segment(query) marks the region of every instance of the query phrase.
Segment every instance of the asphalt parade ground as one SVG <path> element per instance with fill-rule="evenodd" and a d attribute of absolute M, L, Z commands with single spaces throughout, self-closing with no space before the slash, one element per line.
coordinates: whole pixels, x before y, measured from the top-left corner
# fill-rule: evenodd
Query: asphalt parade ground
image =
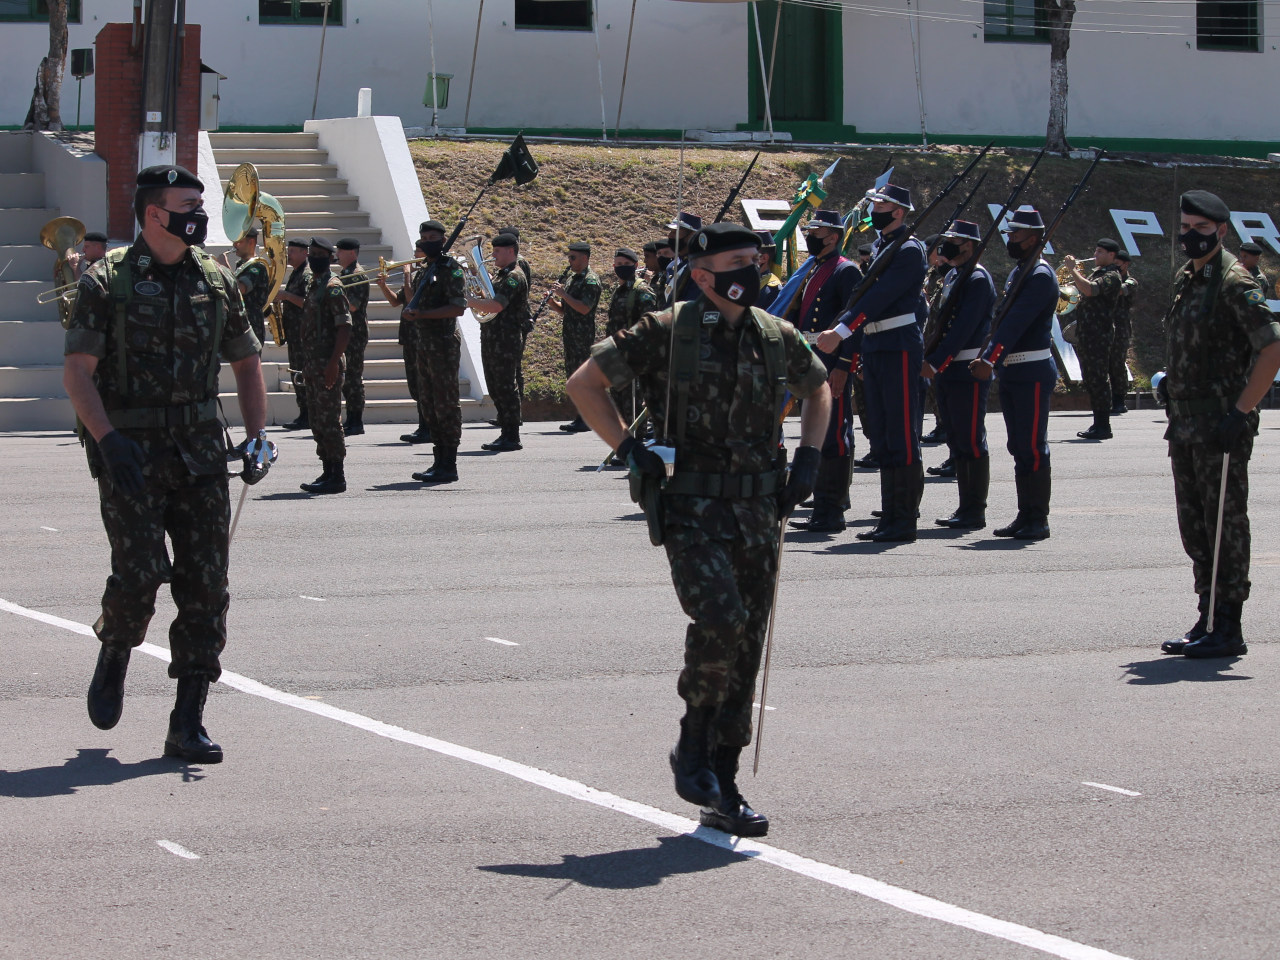
<path fill-rule="evenodd" d="M 81 447 L 69 433 L 0 436 L 6 508 L 0 514 L 0 838 L 3 848 L 0 955 L 27 958 L 815 958 L 958 960 L 1275 957 L 1280 934 L 1274 896 L 1280 883 L 1280 643 L 1280 415 L 1266 410 L 1252 465 L 1253 598 L 1245 607 L 1246 658 L 1200 662 L 1160 656 L 1158 645 L 1195 619 L 1189 568 L 1179 543 L 1160 411 L 1117 417 L 1111 442 L 1075 441 L 1087 414 L 1054 414 L 1050 424 L 1054 478 L 1051 540 L 1026 544 L 932 526 L 956 506 L 953 482 L 929 482 L 918 542 L 875 546 L 855 540 L 879 494 L 875 474 L 856 472 L 849 532 L 787 538 L 759 776 L 743 771 L 742 791 L 773 823 L 764 841 L 741 841 L 697 826 L 697 811 L 675 796 L 666 759 L 682 708 L 674 690 L 686 621 L 619 470 L 594 471 L 605 450 L 592 435 L 562 435 L 551 422 L 525 425 L 524 451 L 490 456 L 477 448 L 497 430 L 467 426 L 455 484 L 432 489 L 411 480 L 430 452 L 397 442 L 403 427 L 375 425 L 349 445 L 346 495 L 311 499 L 297 488 L 320 472 L 309 437 L 272 430 L 282 456 L 265 481 L 250 489 L 232 549 L 230 640 L 204 717 L 228 757 L 221 765 L 191 766 L 160 756 L 174 686 L 164 673 L 171 605 L 166 593 L 129 673 L 123 721 L 108 733 L 90 726 L 83 701 L 97 651 L 91 632 L 109 558 Z M 1001 419 L 992 415 L 991 526 L 1011 520 L 1015 496 Z"/>

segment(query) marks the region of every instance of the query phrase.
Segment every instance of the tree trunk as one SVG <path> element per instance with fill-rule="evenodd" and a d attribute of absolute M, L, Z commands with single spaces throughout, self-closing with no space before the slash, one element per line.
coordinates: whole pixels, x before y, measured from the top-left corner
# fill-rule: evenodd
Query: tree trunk
<path fill-rule="evenodd" d="M 25 129 L 60 131 L 63 127 L 60 111 L 60 96 L 68 45 L 68 0 L 48 0 L 50 36 L 48 55 L 43 58 L 37 73 L 36 83 Z"/>
<path fill-rule="evenodd" d="M 1046 0 L 1045 4 L 1050 40 L 1050 78 L 1049 111 L 1047 130 L 1047 147 L 1049 151 L 1064 154 L 1071 150 L 1066 135 L 1068 116 L 1068 81 L 1067 56 L 1070 43 L 1070 29 L 1076 10 L 1076 0 Z"/>

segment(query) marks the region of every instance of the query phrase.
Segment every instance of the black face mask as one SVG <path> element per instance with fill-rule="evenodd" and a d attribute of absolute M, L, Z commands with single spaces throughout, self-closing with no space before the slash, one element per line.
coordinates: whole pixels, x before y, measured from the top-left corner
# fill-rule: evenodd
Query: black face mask
<path fill-rule="evenodd" d="M 1202 234 L 1195 230 L 1180 233 L 1179 238 L 1181 249 L 1192 259 L 1199 259 L 1208 255 L 1219 244 L 1219 238 L 1216 231 L 1208 235 Z"/>
<path fill-rule="evenodd" d="M 422 248 L 426 255 L 430 259 L 434 259 L 442 253 L 444 245 L 444 240 L 422 241 Z"/>
<path fill-rule="evenodd" d="M 1025 255 L 1021 244 L 1010 239 L 1006 238 L 1005 243 L 1006 250 L 1010 257 L 1016 261 L 1021 261 Z"/>
<path fill-rule="evenodd" d="M 811 256 L 817 257 L 822 255 L 826 246 L 825 238 L 821 238 L 811 234 L 806 237 L 806 249 Z"/>
<path fill-rule="evenodd" d="M 637 268 L 635 265 L 629 265 L 619 266 L 615 265 L 614 270 L 616 276 L 624 283 L 628 283 L 634 280 Z"/>
<path fill-rule="evenodd" d="M 665 271 L 673 261 L 672 257 L 664 255 L 659 255 L 657 258 L 659 269 Z"/>
<path fill-rule="evenodd" d="M 958 256 L 961 251 L 960 244 L 949 240 L 945 240 L 940 243 L 938 250 L 941 257 L 947 260 L 951 260 Z"/>
<path fill-rule="evenodd" d="M 748 264 L 732 271 L 712 272 L 715 279 L 713 289 L 718 295 L 735 304 L 744 307 L 749 307 L 755 303 L 759 292 L 759 270 L 755 264 Z"/>
<path fill-rule="evenodd" d="M 308 263 L 313 274 L 318 276 L 329 275 L 331 268 L 331 261 L 326 257 L 318 257 L 308 256 Z"/>
<path fill-rule="evenodd" d="M 177 237 L 188 246 L 195 246 L 200 245 L 206 240 L 208 223 L 208 215 L 201 207 L 185 213 L 164 209 L 169 214 L 168 221 L 165 227 L 166 231 Z"/>
<path fill-rule="evenodd" d="M 894 211 L 889 211 L 877 212 L 873 211 L 870 216 L 871 226 L 878 231 L 883 231 L 894 222 Z"/>

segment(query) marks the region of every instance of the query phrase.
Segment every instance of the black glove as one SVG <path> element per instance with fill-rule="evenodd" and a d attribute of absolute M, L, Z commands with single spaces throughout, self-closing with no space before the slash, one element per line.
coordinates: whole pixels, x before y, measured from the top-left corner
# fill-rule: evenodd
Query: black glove
<path fill-rule="evenodd" d="M 821 454 L 818 448 L 811 446 L 801 446 L 796 451 L 791 462 L 789 475 L 785 486 L 778 498 L 778 506 L 779 516 L 785 518 L 803 501 L 809 498 L 813 493 L 821 460 Z"/>
<path fill-rule="evenodd" d="M 1247 427 L 1246 414 L 1233 406 L 1228 413 L 1221 418 L 1213 430 L 1213 437 L 1219 448 L 1224 452 L 1230 452 L 1236 448 Z"/>
<path fill-rule="evenodd" d="M 242 461 L 243 467 L 240 476 L 245 484 L 254 485 L 266 476 L 271 466 L 278 457 L 278 449 L 275 444 L 267 440 L 265 431 L 260 431 L 258 437 L 244 440 L 234 448 L 233 453 Z"/>
<path fill-rule="evenodd" d="M 145 488 L 145 481 L 141 470 L 147 461 L 141 445 L 113 429 L 97 442 L 113 486 L 122 493 L 132 496 L 141 493 Z"/>
<path fill-rule="evenodd" d="M 615 455 L 626 463 L 631 470 L 639 474 L 644 474 L 656 479 L 665 479 L 666 475 L 665 465 L 661 457 L 647 448 L 645 444 L 633 436 L 628 435 L 615 451 Z"/>

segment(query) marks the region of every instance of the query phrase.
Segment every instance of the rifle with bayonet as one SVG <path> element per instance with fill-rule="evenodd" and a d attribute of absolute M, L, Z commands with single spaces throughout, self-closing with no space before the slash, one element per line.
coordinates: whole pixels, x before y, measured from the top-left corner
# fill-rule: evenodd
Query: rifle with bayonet
<path fill-rule="evenodd" d="M 737 184 L 731 189 L 725 201 L 713 222 L 718 223 L 722 222 L 729 212 L 750 175 L 760 155 L 758 150 Z"/>

